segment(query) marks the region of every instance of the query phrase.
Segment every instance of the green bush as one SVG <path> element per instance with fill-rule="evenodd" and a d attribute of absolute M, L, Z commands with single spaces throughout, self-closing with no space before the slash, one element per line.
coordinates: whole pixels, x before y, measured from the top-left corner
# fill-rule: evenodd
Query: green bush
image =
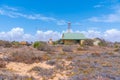
<path fill-rule="evenodd" d="M 40 46 L 40 42 L 36 41 L 37 42 L 34 42 L 33 46 L 34 48 L 38 48 Z"/>
<path fill-rule="evenodd" d="M 12 46 L 17 48 L 21 46 L 20 45 L 19 42 L 15 41 L 11 42 Z"/>
<path fill-rule="evenodd" d="M 63 44 L 62 40 L 56 40 L 58 41 L 54 41 L 53 44 L 53 45 L 62 44 Z"/>
<path fill-rule="evenodd" d="M 53 45 L 57 45 L 58 43 L 59 42 L 55 41 L 54 40 Z"/>
<path fill-rule="evenodd" d="M 35 43 L 34 41 L 33 47 L 38 49 L 44 47 L 46 44 L 43 42 L 36 41 Z"/>

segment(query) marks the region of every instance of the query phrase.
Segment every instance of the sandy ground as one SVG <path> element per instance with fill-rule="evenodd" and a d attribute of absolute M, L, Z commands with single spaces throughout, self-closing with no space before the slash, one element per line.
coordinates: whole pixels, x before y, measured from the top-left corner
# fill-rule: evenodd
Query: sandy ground
<path fill-rule="evenodd" d="M 38 75 L 34 72 L 30 73 L 29 70 L 31 70 L 33 67 L 38 66 L 42 68 L 51 69 L 49 68 L 54 68 L 54 66 L 47 65 L 45 62 L 41 63 L 25 64 L 25 63 L 24 63 L 10 62 L 10 63 L 6 65 L 7 69 L 11 70 L 22 76 L 27 76 L 25 75 L 29 76 L 33 76 L 37 79 L 41 80 L 40 76 L 36 76 Z"/>
<path fill-rule="evenodd" d="M 28 64 L 15 62 L 11 62 L 6 65 L 6 68 L 11 71 L 16 72 L 14 73 L 18 74 L 22 76 L 27 76 L 25 75 L 29 76 L 33 76 L 35 79 L 39 80 L 43 80 L 44 79 L 40 76 L 38 76 L 36 72 L 29 72 L 32 68 L 36 66 L 46 69 L 54 69 L 55 66 L 51 66 L 45 63 L 47 62 L 45 60 L 44 62 L 40 63 L 42 62 L 38 63 Z M 60 77 L 62 80 L 62 78 L 67 80 L 66 72 L 67 73 L 66 71 L 63 72 L 54 74 L 54 77 L 51 79 L 48 80 L 59 80 Z M 65 65 L 68 65 L 72 62 L 68 61 L 62 60 L 65 62 Z"/>

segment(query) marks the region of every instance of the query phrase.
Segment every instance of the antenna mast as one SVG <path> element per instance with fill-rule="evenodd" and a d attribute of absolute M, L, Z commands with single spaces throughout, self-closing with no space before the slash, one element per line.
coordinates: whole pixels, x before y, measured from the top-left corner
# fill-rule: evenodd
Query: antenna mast
<path fill-rule="evenodd" d="M 70 31 L 71 29 L 71 24 L 72 23 L 68 22 L 68 32 L 72 32 Z"/>

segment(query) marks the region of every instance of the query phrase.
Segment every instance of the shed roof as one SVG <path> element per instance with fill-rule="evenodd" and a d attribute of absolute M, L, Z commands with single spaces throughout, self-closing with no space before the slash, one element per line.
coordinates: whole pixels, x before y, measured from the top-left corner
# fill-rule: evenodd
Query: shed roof
<path fill-rule="evenodd" d="M 85 34 L 79 33 L 64 33 L 62 37 L 62 39 L 72 40 L 76 40 L 87 39 L 84 35 Z"/>

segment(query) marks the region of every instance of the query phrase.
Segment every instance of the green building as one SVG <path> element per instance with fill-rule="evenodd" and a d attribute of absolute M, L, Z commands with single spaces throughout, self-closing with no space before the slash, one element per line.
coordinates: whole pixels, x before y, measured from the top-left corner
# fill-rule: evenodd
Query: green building
<path fill-rule="evenodd" d="M 78 44 L 82 45 L 85 39 L 86 40 L 87 39 L 84 34 L 80 33 L 73 33 L 67 32 L 69 33 L 64 33 L 62 36 L 62 40 L 63 44 Z"/>

